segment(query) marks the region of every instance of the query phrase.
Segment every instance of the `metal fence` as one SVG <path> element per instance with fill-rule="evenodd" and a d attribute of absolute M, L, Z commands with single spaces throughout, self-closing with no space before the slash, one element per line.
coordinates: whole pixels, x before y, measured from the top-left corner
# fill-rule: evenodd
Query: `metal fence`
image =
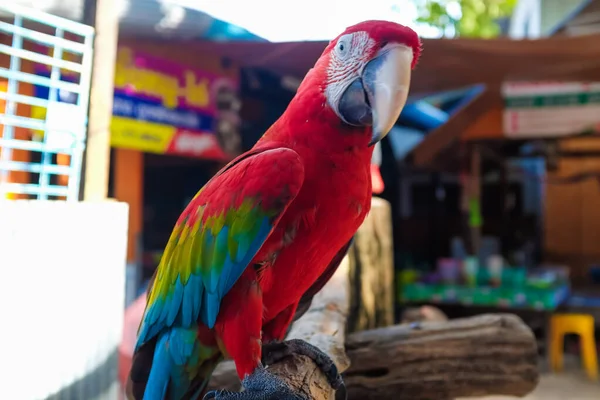
<path fill-rule="evenodd" d="M 24 198 L 45 200 L 54 199 L 78 200 L 87 125 L 87 115 L 91 74 L 94 28 L 89 26 L 32 9 L 1 3 L 0 8 L 0 199 Z"/>

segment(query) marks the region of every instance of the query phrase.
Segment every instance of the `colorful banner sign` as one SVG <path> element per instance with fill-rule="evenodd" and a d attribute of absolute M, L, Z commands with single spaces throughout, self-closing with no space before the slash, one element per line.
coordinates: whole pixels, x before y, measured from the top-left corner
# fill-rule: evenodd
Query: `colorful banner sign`
<path fill-rule="evenodd" d="M 115 83 L 111 143 L 115 147 L 130 148 L 153 153 L 174 154 L 213 159 L 228 159 L 240 152 L 239 119 L 238 113 L 240 104 L 237 94 L 238 82 L 232 79 L 188 68 L 175 63 L 140 53 L 128 47 L 121 47 L 118 51 L 115 75 Z"/>

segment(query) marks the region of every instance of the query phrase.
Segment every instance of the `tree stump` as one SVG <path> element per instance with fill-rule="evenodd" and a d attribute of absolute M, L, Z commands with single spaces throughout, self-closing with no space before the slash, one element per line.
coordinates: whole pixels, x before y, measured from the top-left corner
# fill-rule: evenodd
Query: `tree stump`
<path fill-rule="evenodd" d="M 354 237 L 354 242 L 349 251 L 350 307 L 350 313 L 347 325 L 348 332 L 352 332 L 389 326 L 394 323 L 394 274 L 391 206 L 386 200 L 373 196 L 370 212 Z"/>

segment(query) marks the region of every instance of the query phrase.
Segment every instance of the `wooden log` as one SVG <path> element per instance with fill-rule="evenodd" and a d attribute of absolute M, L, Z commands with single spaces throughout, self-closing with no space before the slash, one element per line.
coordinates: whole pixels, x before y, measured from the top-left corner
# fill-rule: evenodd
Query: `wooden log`
<path fill-rule="evenodd" d="M 529 328 L 515 315 L 494 314 L 442 322 L 424 322 L 418 330 L 407 324 L 354 333 L 348 336 L 346 350 L 352 365 L 344 374 L 349 400 L 391 399 L 424 400 L 493 395 L 524 396 L 536 387 L 539 377 L 535 338 Z M 272 370 L 297 387 L 299 382 L 312 388 L 314 375 L 319 378 L 318 384 L 314 383 L 318 390 L 314 392 L 303 389 L 303 393 L 315 393 L 319 396 L 326 394 L 327 384 L 315 370 L 314 365 L 306 360 L 292 359 L 283 361 Z M 234 369 L 224 367 L 214 373 L 212 385 L 234 389 L 239 386 Z M 306 365 L 312 365 L 311 370 L 307 373 Z M 318 308 L 313 308 L 312 312 L 319 313 Z M 285 374 L 296 375 L 290 378 Z M 326 396 L 314 399 L 331 398 Z"/>
<path fill-rule="evenodd" d="M 370 212 L 355 235 L 353 244 L 349 251 L 350 304 L 350 314 L 348 318 L 347 331 L 352 332 L 389 326 L 394 324 L 394 277 L 391 206 L 385 199 L 373 197 Z"/>
<path fill-rule="evenodd" d="M 353 364 L 344 376 L 350 399 L 401 399 L 420 400 L 493 395 L 525 396 L 535 388 L 539 379 L 537 349 L 533 332 L 515 315 L 493 314 L 441 322 L 422 323 L 422 329 L 412 329 L 410 325 L 402 325 L 355 333 L 347 337 L 346 350 Z"/>
<path fill-rule="evenodd" d="M 313 299 L 311 306 L 308 310 L 293 326 L 287 339 L 302 339 L 316 346 L 329 355 L 341 373 L 349 367 L 349 360 L 345 352 L 345 329 L 349 308 L 349 289 L 348 278 L 349 262 L 346 256 L 331 279 Z M 292 387 L 314 400 L 329 400 L 334 398 L 334 393 L 325 377 L 311 360 L 306 357 L 293 355 L 269 367 L 270 372 L 280 377 Z M 209 384 L 209 389 L 217 389 L 240 390 L 240 384 L 232 361 L 222 362 L 216 369 Z"/>

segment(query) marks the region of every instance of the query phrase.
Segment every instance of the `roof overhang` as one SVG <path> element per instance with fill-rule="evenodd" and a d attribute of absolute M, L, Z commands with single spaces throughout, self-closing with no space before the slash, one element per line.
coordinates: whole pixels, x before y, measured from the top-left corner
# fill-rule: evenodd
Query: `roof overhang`
<path fill-rule="evenodd" d="M 481 84 L 488 86 L 497 86 L 508 80 L 513 81 L 549 80 L 570 81 L 600 81 L 600 34 L 575 37 L 556 37 L 534 40 L 488 39 L 424 39 L 422 56 L 412 77 L 411 94 L 416 96 Z M 265 68 L 282 75 L 290 75 L 301 79 L 313 65 L 328 43 L 323 41 L 278 43 L 264 42 L 237 42 L 219 43 L 195 40 L 183 40 L 190 50 L 198 53 L 209 52 L 235 60 L 244 66 Z"/>

